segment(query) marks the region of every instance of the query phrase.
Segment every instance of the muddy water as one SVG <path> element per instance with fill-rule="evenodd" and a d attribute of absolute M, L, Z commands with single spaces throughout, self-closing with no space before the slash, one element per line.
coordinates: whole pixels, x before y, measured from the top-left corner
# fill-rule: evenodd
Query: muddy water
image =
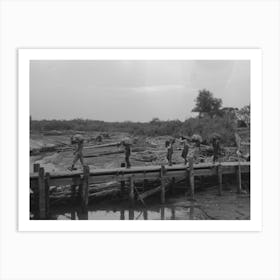
<path fill-rule="evenodd" d="M 208 219 L 207 215 L 198 207 L 194 206 L 166 206 L 162 207 L 158 206 L 159 207 L 133 209 L 131 208 L 113 209 L 115 210 L 105 209 L 88 209 L 88 211 L 83 213 L 80 208 L 70 209 L 56 209 L 56 211 L 52 213 L 50 219 L 65 220 L 203 220 Z"/>

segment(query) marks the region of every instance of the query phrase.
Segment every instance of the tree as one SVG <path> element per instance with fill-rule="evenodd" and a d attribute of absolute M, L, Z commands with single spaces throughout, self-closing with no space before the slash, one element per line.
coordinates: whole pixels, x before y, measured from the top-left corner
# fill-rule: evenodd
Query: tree
<path fill-rule="evenodd" d="M 200 90 L 198 95 L 196 99 L 195 100 L 196 104 L 195 108 L 193 108 L 192 112 L 198 112 L 200 118 L 203 113 L 207 113 L 211 118 L 216 115 L 221 115 L 221 111 L 220 109 L 222 105 L 222 99 L 216 98 L 213 97 L 213 93 L 205 89 L 201 90 Z"/>

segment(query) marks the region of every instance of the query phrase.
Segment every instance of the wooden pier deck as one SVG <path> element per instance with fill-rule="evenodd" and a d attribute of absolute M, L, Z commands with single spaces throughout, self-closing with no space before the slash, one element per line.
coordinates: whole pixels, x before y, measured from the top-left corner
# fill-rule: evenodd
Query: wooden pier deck
<path fill-rule="evenodd" d="M 217 176 L 219 184 L 218 189 L 219 194 L 222 195 L 222 185 L 223 175 L 230 174 L 235 174 L 237 181 L 237 192 L 241 192 L 241 173 L 250 173 L 250 162 L 238 162 L 204 163 L 194 164 L 191 158 L 188 165 L 178 164 L 170 166 L 163 165 L 151 166 L 137 166 L 129 168 L 95 169 L 90 166 L 85 166 L 83 171 L 68 171 L 56 173 L 45 173 L 44 169 L 37 164 L 34 165 L 34 172 L 30 174 L 30 185 L 38 189 L 38 199 L 40 218 L 46 218 L 48 210 L 49 200 L 49 186 L 59 186 L 64 185 L 79 186 L 82 205 L 85 209 L 88 204 L 88 193 L 89 185 L 113 181 L 119 182 L 122 184 L 128 184 L 129 188 L 129 198 L 133 203 L 135 196 L 134 183 L 146 180 L 160 180 L 161 184 L 153 190 L 146 191 L 152 193 L 161 192 L 161 202 L 165 203 L 165 194 L 166 180 L 183 179 L 187 181 L 186 189 L 190 190 L 190 199 L 194 199 L 195 184 L 194 177 Z M 140 195 L 141 200 L 146 195 Z"/>

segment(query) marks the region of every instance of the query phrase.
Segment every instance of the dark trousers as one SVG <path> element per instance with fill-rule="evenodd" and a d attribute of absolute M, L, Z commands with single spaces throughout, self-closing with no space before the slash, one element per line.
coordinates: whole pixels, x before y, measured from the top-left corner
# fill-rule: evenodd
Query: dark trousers
<path fill-rule="evenodd" d="M 127 168 L 131 167 L 130 161 L 129 158 L 131 156 L 127 155 L 125 157 L 126 166 Z"/>

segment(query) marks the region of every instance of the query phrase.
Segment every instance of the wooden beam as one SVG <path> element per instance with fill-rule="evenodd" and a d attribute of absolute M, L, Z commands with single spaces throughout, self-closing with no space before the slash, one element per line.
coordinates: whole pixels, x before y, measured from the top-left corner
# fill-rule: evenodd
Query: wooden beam
<path fill-rule="evenodd" d="M 194 200 L 194 188 L 195 190 L 194 181 L 194 173 L 193 162 L 193 158 L 190 158 L 189 161 L 189 174 L 190 190 L 190 196 L 191 200 Z"/>
<path fill-rule="evenodd" d="M 161 203 L 164 204 L 165 202 L 165 188 L 164 177 L 165 169 L 163 165 L 162 164 L 160 173 L 161 183 Z"/>
<path fill-rule="evenodd" d="M 160 208 L 161 220 L 165 220 L 165 208 L 163 207 Z"/>
<path fill-rule="evenodd" d="M 46 219 L 49 215 L 50 211 L 49 196 L 50 182 L 50 174 L 48 171 L 45 176 L 45 193 L 46 209 Z"/>
<path fill-rule="evenodd" d="M 89 166 L 84 166 L 83 170 L 84 172 L 83 176 L 82 189 L 82 210 L 85 212 L 87 212 L 88 200 L 88 189 L 89 183 L 88 185 L 89 171 Z"/>
<path fill-rule="evenodd" d="M 40 164 L 36 163 L 34 164 L 33 165 L 33 171 L 34 173 L 38 173 L 39 172 Z"/>
<path fill-rule="evenodd" d="M 159 186 L 155 188 L 147 191 L 145 192 L 140 195 L 139 194 L 138 200 L 142 200 L 148 197 L 149 196 L 154 194 L 160 191 L 161 191 L 161 186 Z"/>
<path fill-rule="evenodd" d="M 240 194 L 242 189 L 242 185 L 241 172 L 241 166 L 239 165 L 237 166 L 236 167 L 236 171 L 237 187 L 237 193 Z"/>
<path fill-rule="evenodd" d="M 46 214 L 46 194 L 45 183 L 44 172 L 44 168 L 40 167 L 39 170 L 38 184 L 39 194 L 39 219 L 46 219 L 47 215 Z"/>
<path fill-rule="evenodd" d="M 135 194 L 134 189 L 134 181 L 132 175 L 130 178 L 130 195 L 129 193 L 130 202 L 131 206 L 134 205 Z"/>
<path fill-rule="evenodd" d="M 143 214 L 144 220 L 148 220 L 148 212 L 146 208 L 143 210 Z"/>

